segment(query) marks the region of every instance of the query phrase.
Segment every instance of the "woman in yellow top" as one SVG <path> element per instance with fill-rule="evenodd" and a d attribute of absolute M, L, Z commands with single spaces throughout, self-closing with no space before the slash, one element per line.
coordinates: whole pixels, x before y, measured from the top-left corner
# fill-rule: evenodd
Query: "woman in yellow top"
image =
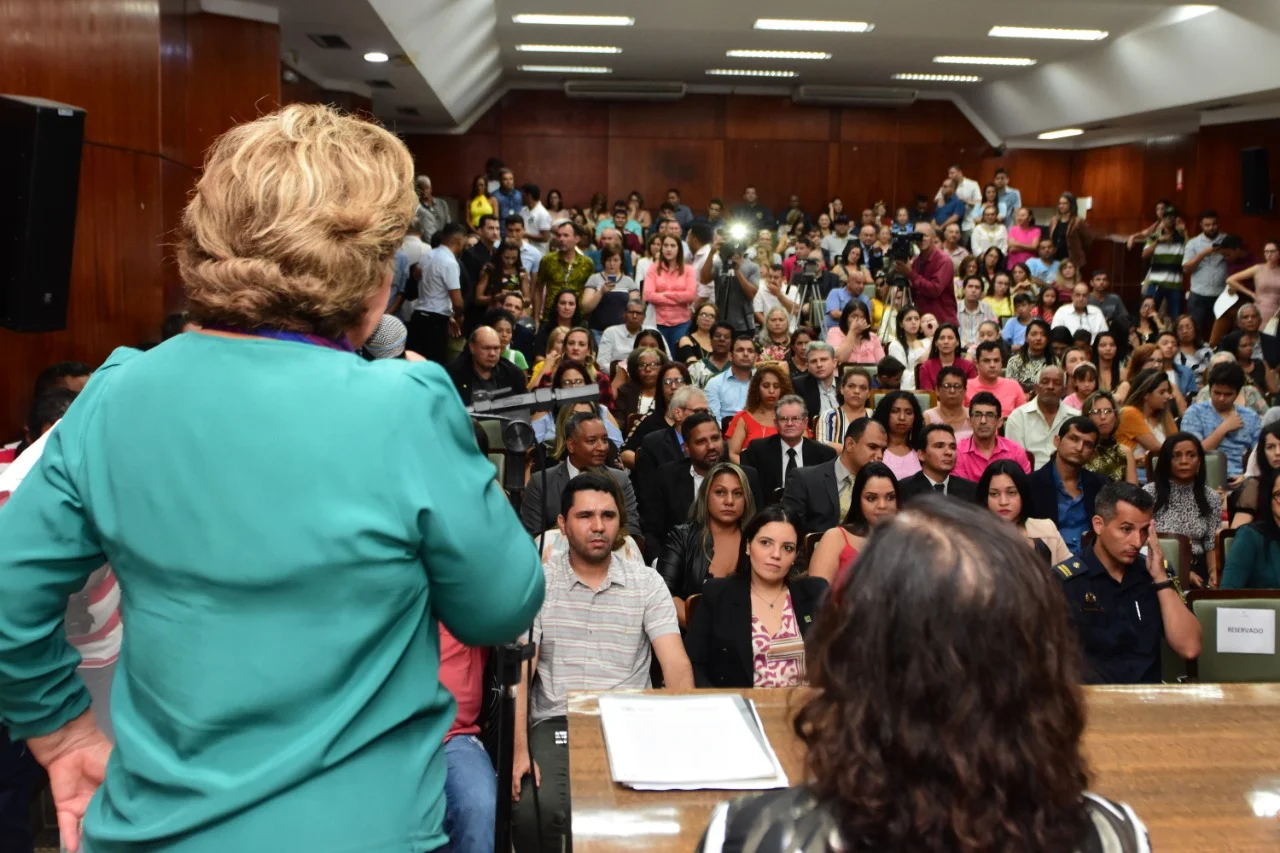
<path fill-rule="evenodd" d="M 1130 382 L 1131 389 L 1120 412 L 1120 420 L 1115 432 L 1115 440 L 1120 444 L 1134 450 L 1135 459 L 1140 460 L 1148 453 L 1158 452 L 1166 437 L 1177 431 L 1168 407 L 1173 391 L 1167 374 L 1163 370 L 1147 368 L 1139 372 Z M 1145 482 L 1145 465 L 1138 464 L 1139 480 Z"/>
<path fill-rule="evenodd" d="M 992 278 L 983 301 L 991 307 L 997 318 L 1002 324 L 1014 315 L 1014 310 L 1012 302 L 1012 280 L 1010 274 L 1004 271 L 997 271 Z"/>
<path fill-rule="evenodd" d="M 477 175 L 473 180 L 472 188 L 470 192 L 467 207 L 468 221 L 472 229 L 477 229 L 482 216 L 495 214 L 498 209 L 495 199 L 487 192 L 487 181 L 484 175 Z"/>

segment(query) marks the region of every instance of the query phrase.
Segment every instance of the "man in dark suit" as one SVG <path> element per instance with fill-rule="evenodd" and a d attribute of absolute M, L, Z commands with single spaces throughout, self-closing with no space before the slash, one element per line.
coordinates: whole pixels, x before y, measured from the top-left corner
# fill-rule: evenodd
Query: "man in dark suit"
<path fill-rule="evenodd" d="M 688 458 L 666 463 L 658 468 L 652 477 L 642 509 L 642 520 L 646 558 L 651 561 L 661 555 L 668 534 L 675 526 L 688 521 L 689 512 L 694 503 L 698 486 L 716 464 L 726 458 L 721 430 L 713 414 L 701 413 L 689 416 L 681 426 Z M 762 495 L 758 474 L 753 468 L 742 466 L 754 499 L 758 506 Z"/>
<path fill-rule="evenodd" d="M 527 389 L 523 372 L 510 361 L 502 357 L 502 344 L 497 332 L 489 326 L 479 326 L 471 334 L 468 346 L 447 369 L 464 404 L 468 406 L 473 403 L 473 393 L 478 390 L 496 391 L 506 389 L 513 395 L 524 393 Z"/>
<path fill-rule="evenodd" d="M 916 451 L 923 470 L 899 483 L 899 496 L 904 502 L 920 494 L 942 493 L 967 503 L 975 502 L 977 484 L 973 481 L 952 474 L 957 458 L 957 444 L 952 426 L 945 424 L 928 424 L 922 432 L 923 449 Z"/>
<path fill-rule="evenodd" d="M 648 492 L 658 468 L 667 463 L 683 460 L 686 456 L 680 429 L 685 419 L 694 414 L 710 412 L 704 392 L 695 386 L 687 385 L 676 390 L 668 404 L 668 411 L 675 425 L 670 428 L 663 428 L 651 433 L 643 438 L 632 469 L 632 481 L 638 495 L 643 496 L 644 502 L 648 502 Z"/>
<path fill-rule="evenodd" d="M 851 501 L 853 481 L 860 469 L 868 463 L 882 461 L 888 439 L 886 431 L 878 422 L 865 417 L 852 422 L 846 431 L 843 450 L 833 462 L 799 469 L 787 479 L 781 504 L 801 519 L 802 535 L 815 532 L 823 532 L 841 523 Z"/>
<path fill-rule="evenodd" d="M 837 396 L 838 390 L 837 367 L 834 350 L 831 345 L 821 341 L 815 341 L 809 345 L 807 356 L 807 373 L 797 377 L 793 383 L 795 393 L 803 398 L 810 416 L 815 417 L 820 415 L 827 409 L 838 408 Z"/>
<path fill-rule="evenodd" d="M 775 406 L 775 419 L 779 434 L 754 441 L 741 453 L 742 462 L 758 471 L 763 492 L 761 496 L 766 505 L 778 502 L 788 475 L 803 468 L 833 461 L 837 455 L 835 450 L 822 443 L 805 437 L 809 413 L 804 401 L 800 396 L 792 394 L 782 397 Z"/>
<path fill-rule="evenodd" d="M 569 418 L 565 429 L 567 457 L 565 461 L 545 471 L 545 493 L 543 472 L 532 474 L 524 492 L 521 507 L 521 520 L 526 530 L 535 536 L 543 531 L 555 528 L 560 510 L 560 497 L 563 490 L 574 476 L 589 469 L 600 469 L 609 474 L 619 486 L 627 516 L 627 533 L 639 535 L 641 528 L 636 498 L 628 474 L 622 470 L 603 467 L 609 446 L 606 429 L 599 415 L 591 412 L 580 412 Z"/>
<path fill-rule="evenodd" d="M 1091 525 L 1098 493 L 1108 481 L 1105 477 L 1083 468 L 1093 457 L 1099 437 L 1098 427 L 1086 416 L 1075 416 L 1064 422 L 1054 440 L 1055 452 L 1044 466 L 1031 474 L 1031 517 L 1049 519 L 1055 522 L 1069 550 L 1074 554 L 1081 553 L 1081 537 Z"/>

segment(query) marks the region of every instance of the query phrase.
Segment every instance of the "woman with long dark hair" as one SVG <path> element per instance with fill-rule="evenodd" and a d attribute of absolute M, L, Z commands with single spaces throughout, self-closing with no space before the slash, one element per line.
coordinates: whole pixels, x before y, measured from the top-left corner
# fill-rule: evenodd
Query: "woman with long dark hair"
<path fill-rule="evenodd" d="M 688 521 L 673 528 L 668 535 L 658 568 L 674 600 L 681 628 L 686 627 L 686 602 L 689 597 L 701 592 L 708 579 L 729 577 L 738 565 L 746 540 L 742 537 L 743 529 L 755 514 L 754 500 L 746 475 L 737 464 L 722 462 L 712 467 L 700 485 L 690 511 Z"/>
<path fill-rule="evenodd" d="M 1199 439 L 1189 432 L 1179 432 L 1167 437 L 1160 450 L 1152 480 L 1144 487 L 1155 499 L 1154 521 L 1158 532 L 1184 534 L 1190 539 L 1192 550 L 1192 585 L 1204 587 L 1218 573 L 1217 555 L 1214 550 L 1216 534 L 1222 519 L 1220 494 L 1206 486 L 1205 452 Z"/>
<path fill-rule="evenodd" d="M 617 391 L 614 413 L 627 437 L 653 409 L 659 396 L 658 379 L 669 362 L 663 351 L 643 346 L 632 351 L 627 360 L 627 380 Z"/>
<path fill-rule="evenodd" d="M 555 329 L 564 329 L 566 333 L 574 328 L 583 326 L 584 319 L 577 293 L 571 290 L 564 290 L 556 298 L 551 321 L 542 323 L 535 337 L 534 348 L 535 355 L 541 356 L 547 352 L 549 338 Z"/>
<path fill-rule="evenodd" d="M 1272 589 L 1280 588 L 1280 485 L 1280 471 L 1274 468 L 1260 479 L 1258 502 L 1267 506 L 1259 509 L 1255 518 L 1251 523 L 1237 529 L 1231 549 L 1225 561 L 1220 586 L 1224 589 L 1241 589 L 1245 588 Z"/>
<path fill-rule="evenodd" d="M 923 413 L 914 393 L 898 390 L 882 396 L 875 407 L 873 418 L 883 426 L 888 436 L 888 444 L 884 452 L 883 460 L 899 480 L 904 480 L 922 470 L 917 452 L 921 446 L 921 435 L 924 425 Z"/>
<path fill-rule="evenodd" d="M 908 306 L 898 311 L 896 322 L 896 336 L 889 344 L 886 351 L 888 355 L 898 360 L 905 367 L 901 388 L 905 390 L 914 390 L 916 385 L 916 368 L 929 357 L 932 341 L 923 331 L 921 312 L 913 306 Z"/>
<path fill-rule="evenodd" d="M 1280 467 L 1280 421 L 1273 421 L 1262 428 L 1257 445 L 1251 453 L 1244 482 L 1238 491 L 1234 513 L 1231 517 L 1231 527 L 1236 528 L 1249 524 L 1258 516 L 1260 488 L 1261 481 L 1271 472 Z M 1261 505 L 1265 510 L 1265 500 Z"/>
<path fill-rule="evenodd" d="M 968 381 L 977 378 L 977 371 L 973 363 L 960 355 L 960 333 L 957 324 L 945 323 L 938 326 L 933 335 L 928 359 L 921 363 L 918 386 L 920 390 L 935 390 L 939 371 L 946 366 L 954 366 L 963 371 Z"/>
<path fill-rule="evenodd" d="M 559 189 L 553 188 L 548 191 L 545 203 L 546 210 L 552 215 L 553 222 L 559 219 L 556 215 L 564 212 L 563 195 Z"/>
<path fill-rule="evenodd" d="M 1049 519 L 1029 517 L 1032 501 L 1030 479 L 1017 462 L 1006 459 L 991 462 L 980 477 L 975 493 L 976 503 L 1017 527 L 1037 554 L 1050 566 L 1070 558 L 1071 554 L 1054 521 Z"/>
<path fill-rule="evenodd" d="M 836 351 L 837 364 L 849 363 L 866 364 L 875 364 L 884 357 L 884 349 L 876 333 L 872 329 L 872 320 L 870 312 L 860 300 L 854 298 L 846 305 L 838 325 L 827 332 L 826 340 Z"/>
<path fill-rule="evenodd" d="M 488 183 L 485 175 L 481 174 L 474 177 L 467 203 L 467 222 L 473 230 L 478 228 L 481 217 L 496 214 L 498 207 L 496 199 L 488 190 Z M 429 239 L 429 234 L 423 236 Z"/>
<path fill-rule="evenodd" d="M 1045 367 L 1056 363 L 1052 355 L 1049 345 L 1051 330 L 1049 324 L 1041 318 L 1034 318 L 1027 324 L 1025 335 L 1025 342 L 1023 348 L 1009 358 L 1004 375 L 1017 381 L 1027 390 L 1035 386 L 1038 381 L 1041 372 Z"/>
<path fill-rule="evenodd" d="M 798 520 L 782 505 L 772 505 L 757 512 L 742 531 L 736 571 L 729 578 L 708 580 L 701 586 L 702 600 L 689 624 L 685 642 L 697 687 L 726 688 L 783 688 L 804 685 L 806 676 L 804 638 L 808 634 L 829 585 L 817 577 L 792 576 L 802 550 Z"/>
<path fill-rule="evenodd" d="M 642 442 L 648 435 L 665 428 L 673 428 L 675 424 L 671 409 L 673 396 L 682 388 L 690 384 L 689 372 L 685 364 L 673 360 L 661 369 L 658 381 L 660 392 L 656 398 L 654 408 L 636 427 L 626 439 L 621 456 L 622 464 L 629 469 L 633 467 Z"/>
<path fill-rule="evenodd" d="M 799 376 L 807 374 L 807 347 L 817 338 L 814 331 L 810 326 L 799 325 L 791 336 L 790 352 L 787 361 L 788 368 L 793 382 Z"/>
<path fill-rule="evenodd" d="M 1099 373 L 1099 389 L 1105 391 L 1116 391 L 1122 383 L 1121 371 L 1126 345 L 1122 336 L 1108 330 L 1099 332 L 1095 335 L 1092 346 Z"/>
<path fill-rule="evenodd" d="M 1145 466 L 1140 463 L 1147 453 L 1157 453 L 1167 436 L 1176 432 L 1174 421 L 1169 411 L 1169 402 L 1172 396 L 1172 387 L 1167 375 L 1161 370 L 1148 368 L 1139 372 L 1132 381 L 1132 387 L 1121 411 L 1115 439 L 1134 451 L 1135 460 L 1139 460 L 1138 476 L 1140 482 L 1145 482 Z"/>
<path fill-rule="evenodd" d="M 840 525 L 825 532 L 814 550 L 809 568 L 809 575 L 825 579 L 834 590 L 840 590 L 846 581 L 849 570 L 866 544 L 873 528 L 896 515 L 899 505 L 898 479 L 890 468 L 881 462 L 871 462 L 861 468 L 854 478 L 849 509 Z"/>
<path fill-rule="evenodd" d="M 842 593 L 828 604 L 808 642 L 808 679 L 812 688 L 794 721 L 795 733 L 807 750 L 802 783 L 718 807 L 703 842 L 702 853 L 810 851 L 946 851 L 950 853 L 993 853 L 997 851 L 1150 851 L 1145 829 L 1132 810 L 1087 792 L 1089 774 L 1082 744 L 1086 719 L 1079 643 L 1058 583 L 1039 561 L 1028 559 L 1021 535 L 1009 525 L 992 524 L 987 511 L 949 499 L 925 496 L 876 530 Z"/>

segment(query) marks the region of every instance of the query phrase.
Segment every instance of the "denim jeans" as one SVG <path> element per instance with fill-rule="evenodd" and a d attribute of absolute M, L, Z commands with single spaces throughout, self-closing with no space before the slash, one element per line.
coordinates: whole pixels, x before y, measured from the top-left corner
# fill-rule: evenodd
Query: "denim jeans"
<path fill-rule="evenodd" d="M 1163 303 L 1167 305 L 1167 313 L 1171 321 L 1175 321 L 1180 316 L 1182 307 L 1183 293 L 1180 287 L 1170 288 L 1162 287 L 1152 284 L 1147 286 L 1144 292 L 1144 297 L 1153 297 L 1158 311 Z"/>
<path fill-rule="evenodd" d="M 658 331 L 662 334 L 668 345 L 669 352 L 674 356 L 677 350 L 680 339 L 686 335 L 691 325 L 691 321 L 687 321 L 681 324 L 673 326 L 658 325 Z"/>
<path fill-rule="evenodd" d="M 493 853 L 497 789 L 496 775 L 489 757 L 478 738 L 468 735 L 457 735 L 444 744 L 447 762 L 445 830 L 449 836 L 451 849 L 456 853 Z"/>

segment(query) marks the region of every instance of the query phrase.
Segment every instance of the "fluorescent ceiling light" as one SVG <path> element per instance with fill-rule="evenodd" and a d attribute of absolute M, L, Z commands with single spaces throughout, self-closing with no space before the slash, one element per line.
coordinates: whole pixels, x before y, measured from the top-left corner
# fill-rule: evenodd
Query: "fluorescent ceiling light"
<path fill-rule="evenodd" d="M 513 22 L 519 24 L 552 25 L 585 26 L 633 26 L 635 22 L 634 17 L 622 16 L 588 15 L 532 14 L 517 14 L 512 17 Z"/>
<path fill-rule="evenodd" d="M 1040 39 L 1072 40 L 1091 41 L 1105 39 L 1109 34 L 1106 30 L 1084 29 L 1065 29 L 1007 26 L 993 26 L 987 35 L 992 37 Z"/>
<path fill-rule="evenodd" d="M 1003 66 L 1030 66 L 1036 64 L 1036 60 L 1031 58 L 1008 57 L 966 56 L 945 55 L 933 57 L 934 63 Z"/>
<path fill-rule="evenodd" d="M 580 54 L 622 54 L 622 49 L 615 46 L 564 45 L 526 44 L 516 45 L 515 50 L 521 52 L 561 53 Z"/>
<path fill-rule="evenodd" d="M 975 75 L 920 73 L 895 73 L 891 79 L 909 81 L 942 82 L 973 83 L 982 81 L 982 77 Z"/>
<path fill-rule="evenodd" d="M 869 32 L 874 29 L 874 25 L 866 22 L 856 21 L 793 20 L 789 19 L 776 19 L 762 18 L 755 21 L 754 28 L 758 30 L 863 33 Z"/>
<path fill-rule="evenodd" d="M 1077 136 L 1083 134 L 1085 130 L 1078 128 L 1067 128 L 1067 129 L 1045 132 L 1038 135 L 1038 139 L 1045 140 L 1053 140 Z"/>
<path fill-rule="evenodd" d="M 797 72 L 790 70 L 733 69 L 719 68 L 706 70 L 707 75 L 722 76 L 746 76 L 757 77 L 788 78 L 797 76 Z"/>
<path fill-rule="evenodd" d="M 373 63 L 381 63 L 389 61 L 389 57 L 386 53 L 380 52 L 370 52 L 365 54 L 363 58 L 367 61 Z"/>
<path fill-rule="evenodd" d="M 760 50 L 727 50 L 726 56 L 732 58 L 794 59 L 801 60 L 828 60 L 832 58 L 832 54 L 827 52 L 815 51 Z"/>
<path fill-rule="evenodd" d="M 523 72 L 576 74 L 607 74 L 612 73 L 613 69 L 609 67 L 601 66 L 541 65 L 518 65 L 517 70 Z"/>

